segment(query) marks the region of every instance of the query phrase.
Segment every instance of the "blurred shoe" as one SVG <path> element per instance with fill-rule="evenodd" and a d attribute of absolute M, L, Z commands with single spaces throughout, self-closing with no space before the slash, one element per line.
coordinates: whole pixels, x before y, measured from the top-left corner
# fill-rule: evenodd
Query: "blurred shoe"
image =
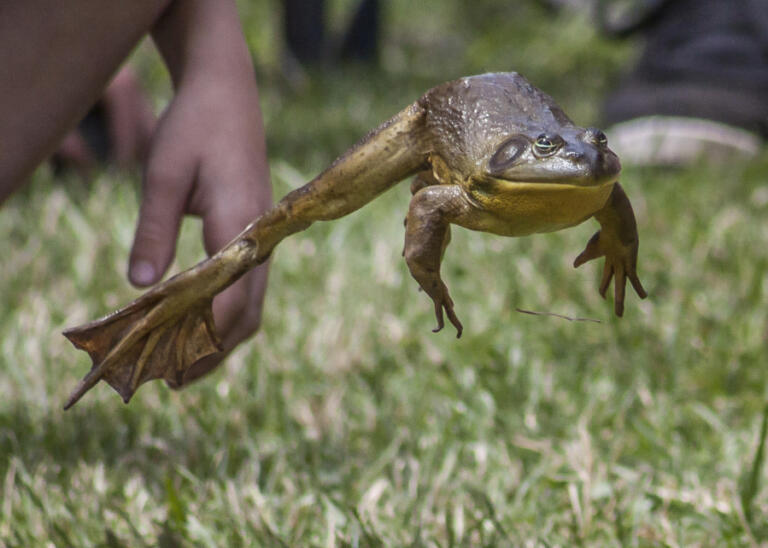
<path fill-rule="evenodd" d="M 685 165 L 701 159 L 724 161 L 752 156 L 761 150 L 763 138 L 768 137 L 768 3 L 764 0 L 653 0 L 653 8 L 644 20 L 634 21 L 632 31 L 642 31 L 646 40 L 643 52 L 633 71 L 607 100 L 603 108 L 603 120 L 613 148 L 626 164 Z M 613 34 L 623 34 L 620 29 Z"/>
<path fill-rule="evenodd" d="M 758 135 L 740 128 L 700 118 L 667 116 L 649 116 L 636 118 L 612 126 L 607 130 L 611 147 L 619 156 L 624 165 L 687 166 L 701 160 L 711 163 L 726 163 L 741 160 L 746 160 L 758 154 L 762 148 L 762 140 Z"/>

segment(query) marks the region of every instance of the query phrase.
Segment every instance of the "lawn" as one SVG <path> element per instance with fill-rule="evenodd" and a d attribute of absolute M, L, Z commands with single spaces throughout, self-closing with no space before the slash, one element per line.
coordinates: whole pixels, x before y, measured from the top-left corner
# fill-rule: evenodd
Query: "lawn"
<path fill-rule="evenodd" d="M 177 393 L 157 381 L 144 386 L 127 406 L 103 383 L 68 412 L 61 411 L 67 395 L 91 363 L 59 334 L 63 329 L 102 315 L 140 294 L 124 278 L 139 198 L 139 176 L 105 169 L 88 184 L 74 177 L 55 178 L 45 166 L 0 212 L 3 263 L 0 284 L 0 546 L 723 546 L 755 546 L 768 544 L 768 493 L 761 447 L 765 435 L 768 256 L 768 153 L 748 163 L 674 170 L 625 169 L 622 182 L 635 207 L 641 239 L 639 271 L 650 298 L 629 295 L 624 319 L 617 319 L 597 291 L 601 266 L 594 262 L 575 271 L 570 264 L 598 226 L 593 220 L 567 231 L 512 240 L 456 229 L 442 268 L 466 331 L 458 341 L 449 328 L 435 335 L 432 305 L 411 278 L 401 255 L 408 186 L 404 183 L 349 218 L 319 224 L 285 241 L 275 252 L 261 332 L 237 350 L 217 373 Z M 307 181 L 362 135 L 437 83 L 475 72 L 517 70 L 551 94 L 580 125 L 595 124 L 600 99 L 633 57 L 633 46 L 601 39 L 584 16 L 548 12 L 534 2 L 456 2 L 391 0 L 387 8 L 380 67 L 330 66 L 287 77 L 282 69 L 276 2 L 241 2 L 242 12 L 260 83 L 276 197 Z M 134 59 L 160 109 L 170 95 L 157 55 L 144 44 Z M 184 269 L 202 258 L 198 220 L 186 221 L 174 270 Z M 521 314 L 517 308 L 599 320 L 594 322 Z M 334 29 L 352 1 L 332 2 Z"/>

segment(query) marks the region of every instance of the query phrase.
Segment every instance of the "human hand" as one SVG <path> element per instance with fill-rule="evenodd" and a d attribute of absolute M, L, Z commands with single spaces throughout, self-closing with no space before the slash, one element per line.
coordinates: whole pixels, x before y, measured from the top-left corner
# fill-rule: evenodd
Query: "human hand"
<path fill-rule="evenodd" d="M 105 91 L 101 101 L 104 107 L 107 118 L 107 129 L 111 146 L 110 157 L 119 167 L 131 167 L 144 160 L 154 128 L 156 121 L 149 99 L 142 88 L 137 75 L 129 65 L 124 65 L 113 79 Z"/>
<path fill-rule="evenodd" d="M 133 284 L 141 287 L 153 284 L 160 279 L 172 260 L 182 216 L 186 213 L 201 216 L 203 223 L 203 240 L 206 253 L 212 255 L 237 235 L 243 228 L 271 205 L 271 193 L 262 124 L 256 87 L 251 74 L 245 74 L 233 81 L 199 78 L 182 85 L 161 119 L 151 142 L 143 185 L 144 192 L 129 267 L 129 278 Z M 185 376 L 185 382 L 205 374 L 218 364 L 232 348 L 255 332 L 259 326 L 267 276 L 267 265 L 262 265 L 248 273 L 215 298 L 213 307 L 215 322 L 225 351 L 196 363 Z"/>

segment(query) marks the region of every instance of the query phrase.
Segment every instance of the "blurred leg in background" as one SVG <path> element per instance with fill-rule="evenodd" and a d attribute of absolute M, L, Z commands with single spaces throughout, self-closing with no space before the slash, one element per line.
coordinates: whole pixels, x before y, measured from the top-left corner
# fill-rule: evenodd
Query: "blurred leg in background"
<path fill-rule="evenodd" d="M 131 168 L 139 166 L 143 162 L 156 121 L 149 99 L 142 87 L 138 77 L 130 65 L 124 65 L 106 88 L 101 98 L 79 123 L 77 127 L 68 133 L 61 143 L 51 159 L 55 172 L 74 171 L 86 176 L 90 170 L 97 165 L 110 163 L 122 168 Z"/>
<path fill-rule="evenodd" d="M 374 63 L 378 60 L 379 46 L 379 34 L 381 26 L 380 13 L 380 0 L 362 0 L 349 23 L 342 41 L 339 55 L 343 59 Z"/>
<path fill-rule="evenodd" d="M 326 24 L 326 6 L 324 0 L 284 0 L 284 30 L 287 49 L 294 59 L 303 65 L 311 65 L 332 57 L 347 60 L 355 60 L 372 63 L 377 62 L 380 24 L 380 0 L 361 0 L 352 15 L 338 47 L 332 47 L 327 35 Z"/>

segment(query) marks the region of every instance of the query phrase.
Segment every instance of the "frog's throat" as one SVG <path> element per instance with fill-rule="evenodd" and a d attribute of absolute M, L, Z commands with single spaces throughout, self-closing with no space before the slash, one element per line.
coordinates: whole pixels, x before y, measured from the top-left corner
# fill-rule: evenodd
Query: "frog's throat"
<path fill-rule="evenodd" d="M 468 228 L 508 236 L 521 236 L 530 234 L 555 231 L 579 224 L 604 207 L 614 186 L 615 182 L 607 182 L 597 186 L 580 186 L 571 184 L 495 181 L 490 185 L 478 188 L 468 194 L 478 214 L 470 216 L 466 223 L 458 222 Z"/>

